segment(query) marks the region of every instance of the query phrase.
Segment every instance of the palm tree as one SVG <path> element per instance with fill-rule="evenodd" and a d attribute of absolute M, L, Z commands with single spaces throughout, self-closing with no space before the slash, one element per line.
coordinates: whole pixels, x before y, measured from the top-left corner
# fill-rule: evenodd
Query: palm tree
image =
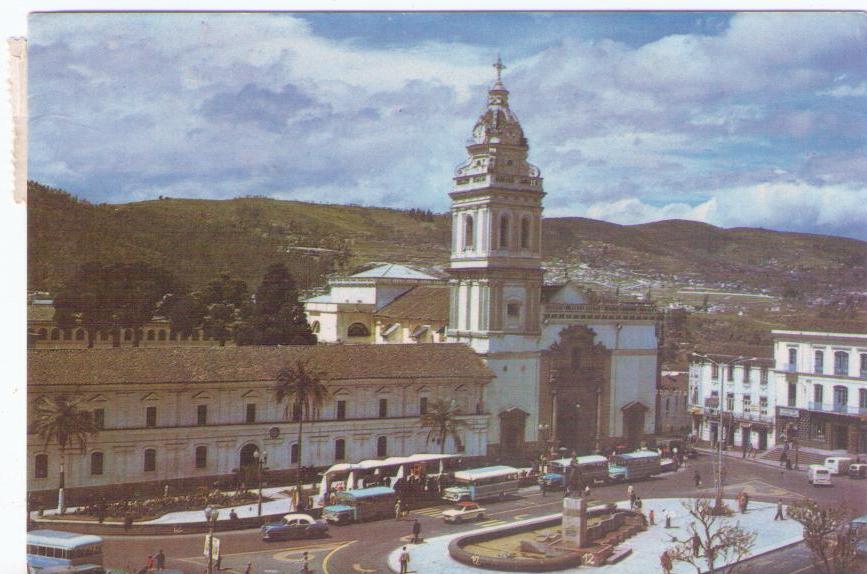
<path fill-rule="evenodd" d="M 63 513 L 65 509 L 63 492 L 64 488 L 64 469 L 66 448 L 72 442 L 77 442 L 82 452 L 84 452 L 88 438 L 100 430 L 92 417 L 91 412 L 79 408 L 79 400 L 62 395 L 41 396 L 35 403 L 31 430 L 43 439 L 46 447 L 53 440 L 58 444 L 60 451 L 60 470 L 58 496 L 58 512 Z"/>
<path fill-rule="evenodd" d="M 426 440 L 429 443 L 432 439 L 440 444 L 441 450 L 441 454 L 445 454 L 445 447 L 446 441 L 449 436 L 453 437 L 456 445 L 460 443 L 460 429 L 467 426 L 466 422 L 458 418 L 460 414 L 459 409 L 455 407 L 455 401 L 435 400 L 431 405 L 428 411 L 421 415 L 421 427 L 429 430 Z"/>
<path fill-rule="evenodd" d="M 293 414 L 298 413 L 298 469 L 296 477 L 298 498 L 301 502 L 302 439 L 304 418 L 309 418 L 311 413 L 319 410 L 329 395 L 328 391 L 322 380 L 323 374 L 310 368 L 307 361 L 299 359 L 294 364 L 284 367 L 278 372 L 273 389 L 275 399 L 278 404 L 288 399 L 284 415 L 288 420 L 288 414 L 291 407 Z"/>

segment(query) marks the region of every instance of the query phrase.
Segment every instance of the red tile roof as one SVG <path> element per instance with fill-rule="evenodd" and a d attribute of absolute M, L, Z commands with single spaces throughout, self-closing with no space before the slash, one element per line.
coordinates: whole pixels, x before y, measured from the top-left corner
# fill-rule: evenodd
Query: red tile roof
<path fill-rule="evenodd" d="M 147 383 L 257 381 L 273 381 L 279 369 L 298 360 L 309 360 L 310 367 L 323 373 L 327 379 L 349 382 L 364 379 L 391 379 L 404 385 L 407 379 L 491 379 L 494 375 L 466 344 L 435 344 L 377 345 L 331 345 L 264 347 L 189 347 L 28 350 L 28 385 L 82 385 L 112 383 Z"/>
<path fill-rule="evenodd" d="M 447 322 L 449 318 L 449 288 L 445 286 L 419 286 L 410 290 L 376 312 L 374 316 L 391 319 L 411 319 L 435 322 Z"/>

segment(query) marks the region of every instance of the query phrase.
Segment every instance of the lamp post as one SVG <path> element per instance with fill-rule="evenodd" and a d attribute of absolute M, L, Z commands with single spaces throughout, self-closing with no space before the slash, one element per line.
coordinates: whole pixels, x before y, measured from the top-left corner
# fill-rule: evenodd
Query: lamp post
<path fill-rule="evenodd" d="M 207 523 L 208 523 L 208 561 L 207 574 L 213 574 L 213 548 L 214 528 L 219 516 L 219 509 L 209 506 L 204 509 L 204 511 Z"/>
<path fill-rule="evenodd" d="M 538 425 L 538 430 L 542 440 L 542 452 L 541 456 L 540 465 L 544 465 L 547 463 L 548 453 L 548 445 L 550 428 L 552 428 L 547 424 L 542 423 Z M 540 472 L 542 469 L 540 467 Z"/>
<path fill-rule="evenodd" d="M 267 453 L 265 450 L 260 453 L 257 449 L 253 454 L 253 456 L 256 461 L 257 470 L 258 490 L 257 517 L 262 517 L 262 474 L 264 465 L 267 463 Z"/>
<path fill-rule="evenodd" d="M 694 356 L 698 357 L 718 367 L 719 383 L 718 424 L 717 447 L 717 471 L 715 475 L 716 490 L 714 510 L 721 513 L 723 508 L 722 499 L 723 494 L 722 475 L 722 452 L 723 420 L 723 396 L 725 372 L 725 366 L 731 369 L 737 364 L 747 361 L 756 360 L 756 357 L 748 357 L 740 356 L 730 361 L 717 361 L 706 355 L 694 353 Z"/>

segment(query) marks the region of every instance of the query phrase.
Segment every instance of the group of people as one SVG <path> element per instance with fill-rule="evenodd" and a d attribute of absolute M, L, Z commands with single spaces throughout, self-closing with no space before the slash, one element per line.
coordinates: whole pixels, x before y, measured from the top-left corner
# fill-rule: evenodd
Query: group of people
<path fill-rule="evenodd" d="M 148 555 L 146 563 L 142 568 L 137 571 L 137 574 L 145 574 L 153 572 L 158 572 L 165 569 L 166 556 L 161 548 L 156 554 Z"/>

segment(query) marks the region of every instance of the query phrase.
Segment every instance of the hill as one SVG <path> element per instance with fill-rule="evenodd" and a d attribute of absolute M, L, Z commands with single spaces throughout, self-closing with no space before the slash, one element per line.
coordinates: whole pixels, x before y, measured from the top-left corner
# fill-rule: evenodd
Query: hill
<path fill-rule="evenodd" d="M 384 208 L 317 204 L 252 197 L 223 200 L 166 199 L 124 204 L 90 204 L 63 192 L 33 182 L 29 183 L 28 289 L 53 291 L 85 261 L 143 261 L 171 269 L 192 288 L 197 288 L 225 269 L 255 286 L 266 266 L 278 260 L 287 264 L 303 287 L 321 286 L 327 273 L 375 261 L 394 261 L 438 271 L 448 264 L 451 218 L 447 215 Z M 853 239 L 746 228 L 724 229 L 697 222 L 674 220 L 628 226 L 577 217 L 545 219 L 543 230 L 544 257 L 548 268 L 565 270 L 576 279 L 589 269 L 616 277 L 640 277 L 654 285 L 708 285 L 734 289 L 762 290 L 794 300 L 831 299 L 862 293 L 867 282 L 867 243 Z"/>

